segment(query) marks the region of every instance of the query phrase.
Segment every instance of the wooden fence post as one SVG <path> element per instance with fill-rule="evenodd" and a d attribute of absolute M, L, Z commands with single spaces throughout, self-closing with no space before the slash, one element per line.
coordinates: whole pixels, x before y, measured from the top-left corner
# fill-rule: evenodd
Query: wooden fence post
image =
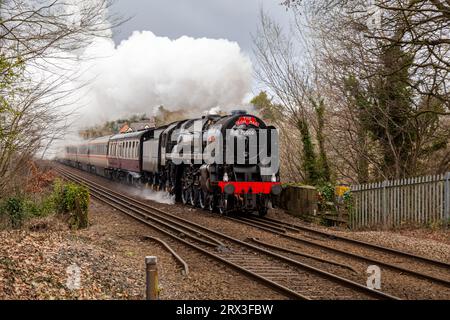
<path fill-rule="evenodd" d="M 157 270 L 157 257 L 153 256 L 147 256 L 145 257 L 146 269 L 146 299 L 149 300 L 156 300 L 159 298 L 159 294 Z"/>
<path fill-rule="evenodd" d="M 382 184 L 382 204 L 383 222 L 383 227 L 386 228 L 387 228 L 387 202 L 386 187 L 387 181 L 383 181 Z"/>
<path fill-rule="evenodd" d="M 450 214 L 450 172 L 447 172 L 445 176 L 444 193 L 444 217 L 443 215 L 444 220 L 444 224 L 445 228 L 447 228 L 449 224 Z"/>

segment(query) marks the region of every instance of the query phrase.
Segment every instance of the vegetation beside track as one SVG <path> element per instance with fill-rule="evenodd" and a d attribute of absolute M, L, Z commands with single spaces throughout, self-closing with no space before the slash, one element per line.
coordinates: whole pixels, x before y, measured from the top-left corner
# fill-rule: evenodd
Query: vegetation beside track
<path fill-rule="evenodd" d="M 38 169 L 33 165 L 26 183 L 23 189 L 18 189 L 10 195 L 0 199 L 0 229 L 20 229 L 28 220 L 43 218 L 54 215 L 57 215 L 67 222 L 71 229 L 87 228 L 88 224 L 89 190 L 85 187 L 78 184 L 63 181 L 55 178 L 55 174 L 50 170 L 42 170 Z"/>

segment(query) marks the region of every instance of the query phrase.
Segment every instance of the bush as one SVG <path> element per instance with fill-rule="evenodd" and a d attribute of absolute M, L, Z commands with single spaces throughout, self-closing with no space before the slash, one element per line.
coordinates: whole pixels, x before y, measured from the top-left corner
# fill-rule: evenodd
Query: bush
<path fill-rule="evenodd" d="M 317 187 L 317 189 L 319 193 L 319 203 L 318 203 L 320 212 L 321 211 L 334 211 L 336 210 L 335 203 L 335 187 L 330 183 L 325 183 Z"/>
<path fill-rule="evenodd" d="M 52 193 L 40 193 L 37 197 L 36 193 L 33 197 L 23 195 L 13 196 L 4 201 L 0 202 L 0 213 L 4 216 L 3 220 L 14 228 L 20 228 L 25 220 L 32 217 L 44 217 L 54 213 L 67 214 L 70 227 L 74 229 L 84 228 L 88 226 L 89 191 L 86 187 L 72 183 L 64 183 L 59 179 L 54 182 L 54 188 Z"/>
<path fill-rule="evenodd" d="M 10 220 L 12 228 L 19 228 L 21 227 L 26 216 L 26 212 L 25 208 L 24 201 L 22 198 L 18 197 L 12 197 L 8 199 L 4 205 L 4 209 L 1 211 L 4 211 L 8 216 Z"/>
<path fill-rule="evenodd" d="M 72 229 L 86 228 L 88 225 L 88 217 L 89 195 L 88 189 L 84 186 L 69 182 L 65 184 L 58 180 L 54 184 L 54 204 L 58 213 L 63 214 L 70 214 L 69 223 Z"/>

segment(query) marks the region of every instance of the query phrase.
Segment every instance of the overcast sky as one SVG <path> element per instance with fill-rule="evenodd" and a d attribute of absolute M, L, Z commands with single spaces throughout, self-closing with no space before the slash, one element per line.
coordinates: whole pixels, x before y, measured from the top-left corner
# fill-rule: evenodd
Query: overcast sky
<path fill-rule="evenodd" d="M 259 13 L 261 6 L 276 20 L 283 26 L 288 28 L 289 12 L 279 4 L 282 0 L 160 0 L 116 0 L 113 9 L 117 13 L 124 16 L 133 18 L 117 29 L 114 35 L 114 40 L 116 44 L 125 39 L 135 30 L 148 30 L 159 36 L 166 36 L 172 39 L 185 35 L 193 37 L 222 38 L 238 42 L 242 50 L 251 56 L 252 46 L 251 34 L 255 34 L 258 23 Z"/>

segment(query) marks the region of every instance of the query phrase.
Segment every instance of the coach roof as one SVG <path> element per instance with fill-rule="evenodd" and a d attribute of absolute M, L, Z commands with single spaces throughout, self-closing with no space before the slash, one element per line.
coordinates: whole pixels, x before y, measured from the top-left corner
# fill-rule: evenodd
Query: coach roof
<path fill-rule="evenodd" d="M 143 130 L 129 133 L 117 134 L 111 137 L 110 141 L 129 139 L 140 139 L 141 136 L 150 131 L 154 129 L 149 129 L 151 130 Z"/>

